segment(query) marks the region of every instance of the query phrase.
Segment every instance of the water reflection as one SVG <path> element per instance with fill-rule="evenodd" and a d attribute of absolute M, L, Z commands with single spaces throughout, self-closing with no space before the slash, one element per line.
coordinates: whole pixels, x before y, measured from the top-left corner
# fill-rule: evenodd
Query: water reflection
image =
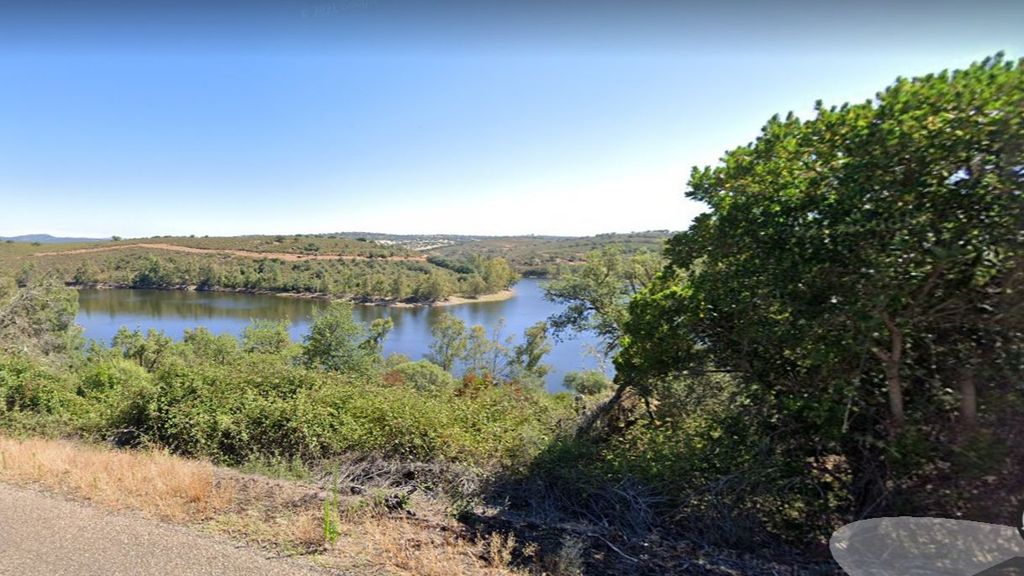
<path fill-rule="evenodd" d="M 179 339 L 186 329 L 203 326 L 215 333 L 239 334 L 252 319 L 284 320 L 289 323 L 292 337 L 297 340 L 305 334 L 313 315 L 322 302 L 310 299 L 263 295 L 145 290 L 81 290 L 78 323 L 84 327 L 86 337 L 108 343 L 119 327 L 162 330 Z M 385 343 L 385 353 L 403 353 L 414 359 L 422 357 L 430 342 L 430 326 L 445 310 L 453 313 L 469 325 L 480 324 L 492 331 L 504 320 L 503 335 L 519 339 L 526 328 L 556 312 L 559 308 L 544 300 L 540 281 L 523 279 L 516 287 L 516 297 L 506 301 L 474 303 L 444 308 L 393 308 L 377 306 L 356 306 L 355 312 L 360 321 L 369 322 L 377 318 L 390 317 L 395 327 Z M 548 390 L 562 390 L 561 379 L 567 371 L 595 368 L 599 364 L 588 349 L 597 343 L 590 336 L 579 336 L 569 341 L 557 343 L 546 361 L 554 368 L 547 378 Z"/>

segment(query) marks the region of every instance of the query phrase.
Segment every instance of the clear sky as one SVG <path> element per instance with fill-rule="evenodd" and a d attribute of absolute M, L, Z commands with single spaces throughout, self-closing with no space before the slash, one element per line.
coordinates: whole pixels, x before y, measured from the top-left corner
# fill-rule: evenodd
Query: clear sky
<path fill-rule="evenodd" d="M 578 234 L 684 228 L 701 207 L 683 198 L 690 167 L 714 163 L 725 150 L 750 142 L 770 115 L 792 110 L 805 116 L 819 97 L 829 104 L 865 100 L 896 78 L 963 66 L 1003 49 L 1014 59 L 1024 54 L 1024 1 L 725 3 L 589 1 L 417 3 L 382 0 L 256 0 L 218 8 L 180 1 L 19 2 L 0 3 L 0 236 L 35 233 L 94 237 L 355 231 L 484 234 Z"/>

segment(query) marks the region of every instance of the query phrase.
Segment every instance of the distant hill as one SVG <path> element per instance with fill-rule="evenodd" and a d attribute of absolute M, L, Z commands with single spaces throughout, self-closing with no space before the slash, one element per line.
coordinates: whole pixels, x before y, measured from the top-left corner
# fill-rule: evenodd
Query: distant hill
<path fill-rule="evenodd" d="M 47 234 L 31 234 L 8 237 L 0 237 L 0 241 L 10 240 L 16 242 L 26 242 L 24 243 L 38 242 L 44 244 L 79 243 L 88 242 L 96 242 L 105 240 L 106 239 L 90 238 L 57 237 Z"/>

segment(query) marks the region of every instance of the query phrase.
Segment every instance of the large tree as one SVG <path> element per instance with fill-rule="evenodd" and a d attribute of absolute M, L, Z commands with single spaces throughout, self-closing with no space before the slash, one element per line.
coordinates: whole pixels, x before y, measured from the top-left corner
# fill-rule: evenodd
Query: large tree
<path fill-rule="evenodd" d="M 668 269 L 630 306 L 624 349 L 617 359 L 620 383 L 656 397 L 659 383 L 683 373 L 716 370 L 733 371 L 758 397 L 775 428 L 800 424 L 821 450 L 841 450 L 847 436 L 897 438 L 909 422 L 940 410 L 937 400 L 948 388 L 960 390 L 960 421 L 970 427 L 977 421 L 977 369 L 1018 361 L 1021 342 L 1021 287 L 1024 232 L 1024 67 L 996 56 L 962 71 L 899 80 L 867 103 L 828 108 L 818 103 L 813 120 L 772 117 L 755 142 L 728 152 L 718 166 L 693 170 L 688 197 L 705 203 L 710 209 L 668 244 Z"/>

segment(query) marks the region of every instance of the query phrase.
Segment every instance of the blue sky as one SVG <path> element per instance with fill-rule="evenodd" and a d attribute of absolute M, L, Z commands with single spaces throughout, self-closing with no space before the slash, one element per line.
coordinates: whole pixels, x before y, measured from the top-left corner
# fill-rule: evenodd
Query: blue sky
<path fill-rule="evenodd" d="M 185 2 L 4 2 L 0 19 L 0 236 L 41 232 L 78 236 L 327 232 L 359 230 L 399 233 L 576 234 L 684 228 L 701 207 L 682 197 L 691 166 L 714 163 L 724 151 L 752 140 L 768 116 L 792 110 L 806 115 L 817 98 L 833 104 L 867 99 L 895 78 L 963 66 L 1003 49 L 1013 58 L 1022 55 L 1024 3 L 899 3 L 718 3 L 715 7 L 660 2 L 516 3 L 485 1 L 425 5 L 377 0 L 250 1 L 245 8 L 211 8 Z"/>

